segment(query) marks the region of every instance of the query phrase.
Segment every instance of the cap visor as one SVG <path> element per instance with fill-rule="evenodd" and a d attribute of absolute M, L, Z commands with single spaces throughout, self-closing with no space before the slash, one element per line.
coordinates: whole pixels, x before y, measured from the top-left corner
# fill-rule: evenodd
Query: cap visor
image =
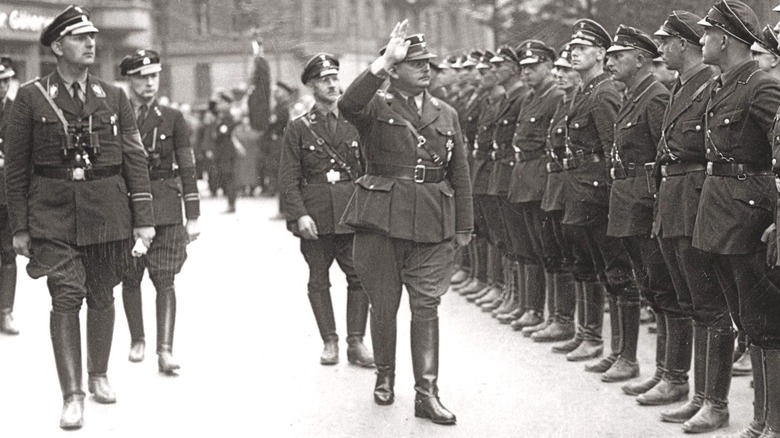
<path fill-rule="evenodd" d="M 571 45 L 579 45 L 596 46 L 596 44 L 591 41 L 584 39 L 578 38 L 574 38 L 568 43 Z"/>
<path fill-rule="evenodd" d="M 636 49 L 635 47 L 631 47 L 616 45 L 612 45 L 605 51 L 608 53 L 612 53 L 616 52 L 632 50 Z"/>
<path fill-rule="evenodd" d="M 768 54 L 772 53 L 759 44 L 757 43 L 753 43 L 750 48 L 751 52 L 767 54 Z"/>
<path fill-rule="evenodd" d="M 12 70 L 7 70 L 1 73 L 0 74 L 0 80 L 10 78 L 14 76 L 15 76 L 15 72 Z"/>
<path fill-rule="evenodd" d="M 573 68 L 570 62 L 560 59 L 558 60 L 556 60 L 553 65 L 559 67 Z"/>
<path fill-rule="evenodd" d="M 536 64 L 540 62 L 540 58 L 538 57 L 530 57 L 520 60 L 519 63 L 521 65 L 529 65 Z"/>
<path fill-rule="evenodd" d="M 655 32 L 654 35 L 657 36 L 673 36 L 667 32 L 662 28 L 661 28 Z"/>
<path fill-rule="evenodd" d="M 501 63 L 505 61 L 505 60 L 503 57 L 499 56 L 494 56 L 488 61 L 491 63 Z"/>
<path fill-rule="evenodd" d="M 423 60 L 432 59 L 437 57 L 437 55 L 430 53 L 422 53 L 424 54 L 419 54 L 410 56 L 404 59 L 404 61 L 410 61 Z"/>
<path fill-rule="evenodd" d="M 151 65 L 144 66 L 131 70 L 126 73 L 129 75 L 133 75 L 138 74 L 142 76 L 159 72 L 163 69 L 160 64 L 149 64 Z"/>
<path fill-rule="evenodd" d="M 100 31 L 90 22 L 86 22 L 81 26 L 77 27 L 66 34 L 71 35 L 79 35 L 89 33 L 96 33 Z"/>
<path fill-rule="evenodd" d="M 697 24 L 706 27 L 713 27 L 712 24 L 707 21 L 706 18 L 704 18 L 697 22 Z"/>
<path fill-rule="evenodd" d="M 778 12 L 780 12 L 780 5 L 776 6 L 774 9 L 773 7 L 773 11 Z"/>

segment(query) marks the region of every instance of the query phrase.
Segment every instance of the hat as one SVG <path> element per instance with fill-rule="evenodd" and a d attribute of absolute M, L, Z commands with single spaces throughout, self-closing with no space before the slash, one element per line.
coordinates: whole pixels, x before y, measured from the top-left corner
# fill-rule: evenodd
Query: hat
<path fill-rule="evenodd" d="M 770 25 L 766 25 L 763 30 L 759 41 L 753 43 L 751 47 L 752 52 L 771 54 L 779 58 L 780 58 L 780 48 L 777 47 L 780 43 L 777 36 Z"/>
<path fill-rule="evenodd" d="M 614 38 L 612 46 L 607 49 L 607 53 L 611 53 L 630 50 L 642 50 L 650 54 L 654 58 L 659 56 L 658 48 L 651 36 L 642 31 L 632 27 L 620 24 Z"/>
<path fill-rule="evenodd" d="M 559 67 L 572 68 L 571 59 L 571 49 L 569 44 L 566 44 L 559 50 L 558 57 L 552 65 Z"/>
<path fill-rule="evenodd" d="M 466 58 L 465 54 L 462 56 L 456 56 L 452 62 L 451 63 L 451 68 L 458 70 L 459 70 L 463 68 L 463 62 Z"/>
<path fill-rule="evenodd" d="M 516 64 L 520 63 L 519 62 L 519 58 L 515 50 L 508 46 L 501 46 L 497 52 L 497 56 L 503 57 L 506 61 L 510 61 Z"/>
<path fill-rule="evenodd" d="M 774 9 L 773 7 L 773 11 L 778 12 L 780 12 L 780 5 L 776 6 Z"/>
<path fill-rule="evenodd" d="M 486 50 L 485 50 L 481 57 L 480 56 L 479 61 L 476 66 L 477 69 L 487 69 L 491 68 L 490 60 L 495 56 L 492 51 Z"/>
<path fill-rule="evenodd" d="M 716 27 L 741 42 L 750 45 L 760 39 L 759 23 L 758 18 L 753 10 L 745 4 L 737 0 L 720 0 L 711 7 L 704 19 L 701 20 L 697 23 L 705 27 Z"/>
<path fill-rule="evenodd" d="M 6 79 L 15 76 L 15 73 L 13 69 L 12 60 L 7 57 L 0 57 L 0 80 Z"/>
<path fill-rule="evenodd" d="M 671 13 L 667 19 L 654 34 L 657 36 L 669 36 L 678 37 L 696 45 L 700 45 L 700 40 L 703 35 L 700 28 L 697 24 L 702 18 L 696 14 L 686 11 L 680 10 L 676 10 Z"/>
<path fill-rule="evenodd" d="M 569 44 L 574 45 L 587 45 L 605 48 L 609 48 L 611 44 L 611 38 L 609 34 L 601 25 L 594 21 L 589 19 L 580 19 L 573 25 L 573 33 Z"/>
<path fill-rule="evenodd" d="M 339 61 L 334 55 L 327 53 L 319 53 L 310 59 L 305 66 L 301 76 L 301 81 L 304 85 L 310 80 L 316 78 L 321 78 L 330 75 L 337 75 L 339 71 Z"/>
<path fill-rule="evenodd" d="M 440 63 L 436 64 L 432 63 L 432 66 L 435 66 L 438 70 L 450 69 L 454 68 L 453 65 L 456 61 L 456 57 L 452 55 L 450 55 L 442 60 Z"/>
<path fill-rule="evenodd" d="M 410 61 L 430 59 L 437 56 L 428 51 L 424 34 L 415 34 L 406 37 L 404 41 L 409 42 L 409 47 L 406 56 L 403 61 Z M 386 47 L 380 50 L 380 55 L 384 54 Z"/>
<path fill-rule="evenodd" d="M 82 7 L 70 5 L 62 12 L 53 19 L 43 30 L 40 37 L 40 43 L 44 46 L 49 46 L 60 37 L 68 35 L 76 35 L 99 32 L 98 30 L 90 20 L 88 11 Z"/>
<path fill-rule="evenodd" d="M 526 40 L 518 47 L 519 61 L 520 66 L 530 65 L 547 61 L 553 61 L 556 57 L 556 52 L 542 41 L 536 40 Z"/>
<path fill-rule="evenodd" d="M 480 50 L 474 50 L 466 56 L 462 64 L 462 67 L 467 68 L 471 67 L 475 67 L 479 62 L 480 58 L 484 55 Z"/>
<path fill-rule="evenodd" d="M 120 64 L 120 71 L 122 76 L 126 76 L 138 74 L 142 76 L 159 72 L 163 69 L 160 63 L 160 57 L 158 53 L 152 50 L 139 50 L 134 53 L 123 58 Z"/>
<path fill-rule="evenodd" d="M 497 50 L 496 52 L 488 61 L 492 64 L 500 65 L 502 63 L 506 61 L 506 59 L 500 52 L 500 50 Z"/>

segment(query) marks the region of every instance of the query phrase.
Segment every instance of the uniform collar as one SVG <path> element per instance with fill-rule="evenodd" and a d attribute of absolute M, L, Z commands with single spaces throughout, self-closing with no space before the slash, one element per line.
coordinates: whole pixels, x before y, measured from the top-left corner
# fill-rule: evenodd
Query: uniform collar
<path fill-rule="evenodd" d="M 725 72 L 720 75 L 720 78 L 722 86 L 725 86 L 735 80 L 737 80 L 744 70 L 747 70 L 750 66 L 757 67 L 757 62 L 751 59 L 744 62 Z"/>
<path fill-rule="evenodd" d="M 706 64 L 701 63 L 696 66 L 686 71 L 681 73 L 679 76 L 680 83 L 683 85 L 685 84 L 692 78 L 697 74 L 708 67 Z"/>

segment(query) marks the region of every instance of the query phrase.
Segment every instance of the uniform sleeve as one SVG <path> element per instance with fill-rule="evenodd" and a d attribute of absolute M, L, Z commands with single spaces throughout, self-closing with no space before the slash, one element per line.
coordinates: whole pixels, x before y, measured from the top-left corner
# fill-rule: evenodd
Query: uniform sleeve
<path fill-rule="evenodd" d="M 339 100 L 338 105 L 339 110 L 345 115 L 343 116 L 361 131 L 361 127 L 370 124 L 373 120 L 373 115 L 369 104 L 385 80 L 371 73 L 369 68 L 356 78 L 346 90 Z"/>
<path fill-rule="evenodd" d="M 6 190 L 12 235 L 28 229 L 28 209 L 27 198 L 32 162 L 33 113 L 32 106 L 32 92 L 37 90 L 32 87 L 24 87 L 19 90 L 12 112 L 4 117 L 10 117 L 6 132 L 5 143 L 5 172 Z"/>
<path fill-rule="evenodd" d="M 124 91 L 119 90 L 119 122 L 121 130 L 122 160 L 123 175 L 130 194 L 133 228 L 141 227 L 154 226 L 154 221 L 152 203 L 152 197 L 149 179 L 147 158 L 135 120 L 132 107 Z"/>
<path fill-rule="evenodd" d="M 592 112 L 598 134 L 604 153 L 609 157 L 614 141 L 614 126 L 620 105 L 619 97 L 616 93 L 602 92 L 596 96 Z"/>
<path fill-rule="evenodd" d="M 173 127 L 174 131 L 174 150 L 179 173 L 181 179 L 184 195 L 185 215 L 187 219 L 197 219 L 200 214 L 199 192 L 197 187 L 196 170 L 194 151 L 190 143 L 190 135 L 189 128 L 181 112 L 177 111 Z"/>
<path fill-rule="evenodd" d="M 754 95 L 749 106 L 749 110 L 752 116 L 767 134 L 769 144 L 772 144 L 773 138 L 773 128 L 774 120 L 780 107 L 780 82 L 772 80 L 770 81 L 765 81 L 756 88 Z"/>
<path fill-rule="evenodd" d="M 454 147 L 452 156 L 449 166 L 449 174 L 450 181 L 455 191 L 456 221 L 456 232 L 469 232 L 473 230 L 474 215 L 473 208 L 472 189 L 466 148 L 457 117 L 453 116 L 453 120 L 456 131 L 454 137 Z"/>
<path fill-rule="evenodd" d="M 298 129 L 296 129 L 295 121 L 291 121 L 285 130 L 284 138 L 280 160 L 279 169 L 279 181 L 281 205 L 281 210 L 286 212 L 288 220 L 295 220 L 308 214 L 304 204 L 300 186 L 300 182 L 302 177 L 301 162 L 301 137 Z"/>

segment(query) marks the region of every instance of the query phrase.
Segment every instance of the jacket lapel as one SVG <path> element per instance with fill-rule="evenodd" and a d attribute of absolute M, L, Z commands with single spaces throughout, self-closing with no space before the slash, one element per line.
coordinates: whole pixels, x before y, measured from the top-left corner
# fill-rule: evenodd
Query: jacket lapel
<path fill-rule="evenodd" d="M 712 77 L 712 72 L 708 67 L 699 72 L 688 81 L 682 93 L 676 97 L 672 96 L 672 105 L 667 109 L 667 113 L 664 118 L 664 125 L 665 129 L 669 129 L 674 121 L 678 118 L 700 98 L 706 91 L 701 91 L 698 95 L 694 95 L 698 89 Z"/>
<path fill-rule="evenodd" d="M 143 140 L 145 141 L 148 135 L 153 132 L 156 127 L 159 127 L 162 122 L 161 113 L 156 101 L 152 103 L 147 111 L 147 113 L 142 125 L 139 129 L 141 135 Z"/>
<path fill-rule="evenodd" d="M 106 94 L 105 91 L 100 84 L 95 81 L 92 75 L 88 75 L 87 82 L 86 99 L 82 115 L 87 116 L 94 114 L 99 108 L 103 106 L 106 98 Z"/>
<path fill-rule="evenodd" d="M 47 91 L 59 108 L 64 112 L 66 112 L 75 116 L 80 116 L 80 113 L 74 101 L 56 70 L 46 80 L 41 82 L 45 85 Z"/>
<path fill-rule="evenodd" d="M 434 122 L 439 116 L 441 108 L 441 105 L 437 98 L 433 97 L 426 89 L 423 96 L 423 103 L 422 112 L 419 123 L 418 129 L 422 129 Z"/>
<path fill-rule="evenodd" d="M 314 107 L 306 116 L 309 120 L 312 130 L 316 135 L 332 145 L 331 143 L 333 139 L 332 133 L 328 132 L 326 119 L 324 121 L 323 115 Z"/>

